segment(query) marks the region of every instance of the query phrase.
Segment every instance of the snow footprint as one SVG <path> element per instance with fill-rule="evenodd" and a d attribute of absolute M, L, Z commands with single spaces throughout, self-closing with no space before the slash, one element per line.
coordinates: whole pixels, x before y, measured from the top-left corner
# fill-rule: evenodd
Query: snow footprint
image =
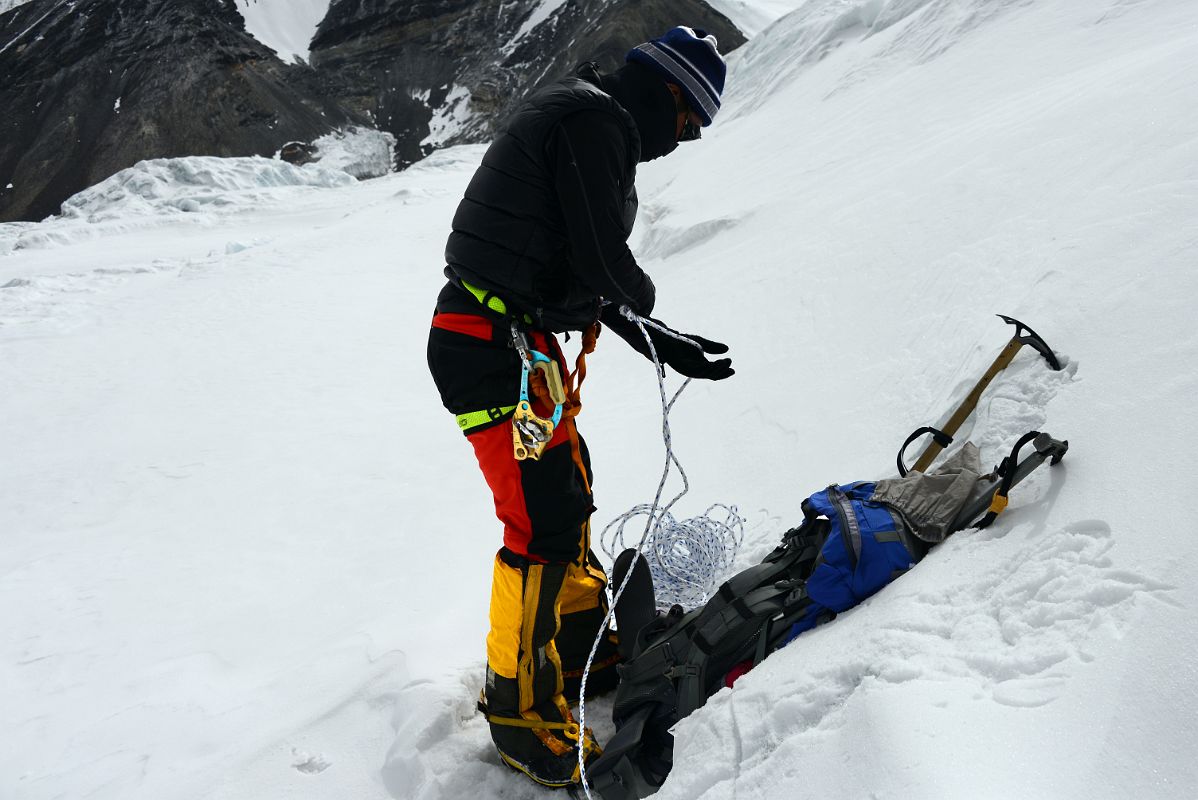
<path fill-rule="evenodd" d="M 933 553 L 926 564 L 829 625 L 804 635 L 737 684 L 735 692 L 714 697 L 709 711 L 682 722 L 679 733 L 693 752 L 730 752 L 729 716 L 733 704 L 741 730 L 735 736 L 780 743 L 795 735 L 838 727 L 846 718 L 843 710 L 855 694 L 886 684 L 947 683 L 965 690 L 940 693 L 942 707 L 968 698 L 1017 707 L 1041 706 L 1057 699 L 1079 667 L 1099 657 L 1102 645 L 1126 627 L 1139 602 L 1148 597 L 1168 602 L 1169 585 L 1117 565 L 1110 555 L 1114 542 L 1110 526 L 1100 520 L 1082 520 L 1044 534 L 1018 539 L 1034 527 L 1026 522 L 997 540 L 960 534 Z M 768 758 L 768 747 L 755 757 Z"/>
<path fill-rule="evenodd" d="M 1074 522 L 1050 534 L 1030 539 L 1012 556 L 1000 562 L 968 585 L 960 586 L 940 596 L 922 596 L 921 601 L 936 606 L 928 615 L 939 618 L 938 625 L 906 626 L 907 631 L 934 632 L 951 661 L 945 670 L 953 674 L 962 666 L 999 703 L 1015 706 L 1040 706 L 1052 701 L 1060 694 L 1071 672 L 1069 663 L 1094 661 L 1095 632 L 1107 628 L 1122 629 L 1140 596 L 1163 597 L 1172 587 L 1144 575 L 1117 567 L 1108 555 L 1114 544 L 1109 525 L 1099 519 Z"/>
<path fill-rule="evenodd" d="M 331 762 L 322 754 L 313 754 L 293 748 L 292 753 L 293 758 L 292 767 L 299 772 L 305 774 L 317 774 L 327 769 L 331 766 Z"/>

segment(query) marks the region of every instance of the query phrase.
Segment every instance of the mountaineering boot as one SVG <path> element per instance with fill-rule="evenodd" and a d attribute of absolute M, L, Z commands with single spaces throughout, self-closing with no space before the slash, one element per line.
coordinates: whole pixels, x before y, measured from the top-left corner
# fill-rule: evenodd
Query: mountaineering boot
<path fill-rule="evenodd" d="M 589 729 L 581 732 L 564 698 L 561 662 L 553 640 L 558 633 L 562 588 L 569 564 L 536 564 L 503 550 L 497 555 L 494 566 L 487 652 L 487 678 L 480 707 L 489 721 L 491 734 L 502 761 L 541 784 L 552 787 L 564 787 L 579 782 L 578 749 L 581 745 L 587 761 L 601 753 Z"/>
<path fill-rule="evenodd" d="M 518 691 L 517 682 L 502 678 L 488 668 L 488 681 L 485 691 L 486 702 L 482 707 L 489 721 L 493 740 L 502 761 L 510 767 L 523 773 L 539 784 L 554 788 L 569 786 L 580 782 L 577 750 L 580 738 L 580 730 L 561 694 L 531 709 L 521 712 L 514 711 Z M 588 727 L 583 745 L 589 765 L 601 752 Z"/>
<path fill-rule="evenodd" d="M 582 565 L 571 563 L 567 566 L 560 597 L 560 630 L 555 639 L 563 673 L 564 696 L 572 706 L 578 702 L 583 671 L 597 634 L 608 613 L 607 578 L 593 552 L 588 550 Z M 600 642 L 587 679 L 587 700 L 615 689 L 619 680 L 616 667 L 620 657 L 617 646 L 617 634 L 609 629 Z"/>

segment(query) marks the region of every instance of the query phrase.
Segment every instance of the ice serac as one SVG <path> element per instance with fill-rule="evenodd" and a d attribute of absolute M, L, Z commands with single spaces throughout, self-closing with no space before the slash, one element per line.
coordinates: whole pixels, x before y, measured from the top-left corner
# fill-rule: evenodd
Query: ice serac
<path fill-rule="evenodd" d="M 289 140 L 316 138 L 345 123 L 360 121 L 321 93 L 310 70 L 286 67 L 274 53 L 245 32 L 243 20 L 232 0 L 32 0 L 0 16 L 0 140 L 0 221 L 33 220 L 55 213 L 64 199 L 143 159 L 189 155 L 242 156 L 271 154 Z"/>
<path fill-rule="evenodd" d="M 330 90 L 355 112 L 370 117 L 378 127 L 395 135 L 399 143 L 397 155 L 400 164 L 413 162 L 438 146 L 486 141 L 504 115 L 538 85 L 562 77 L 581 61 L 596 60 L 605 70 L 619 67 L 628 48 L 682 23 L 715 34 L 724 53 L 744 43 L 744 36 L 728 19 L 701 0 L 627 0 L 575 2 L 552 0 L 438 0 L 416 3 L 403 0 L 334 0 L 311 44 L 311 61 Z"/>

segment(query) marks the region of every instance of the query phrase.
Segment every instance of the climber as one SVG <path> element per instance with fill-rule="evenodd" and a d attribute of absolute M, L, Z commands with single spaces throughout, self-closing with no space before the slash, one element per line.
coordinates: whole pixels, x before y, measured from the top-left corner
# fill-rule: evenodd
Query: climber
<path fill-rule="evenodd" d="M 474 449 L 504 530 L 503 546 L 494 559 L 485 685 L 480 703 L 502 761 L 546 786 L 564 787 L 578 782 L 578 746 L 588 759 L 599 752 L 590 731 L 579 731 L 568 705 L 578 697 L 582 669 L 607 611 L 606 574 L 591 549 L 592 477 L 587 448 L 575 425 L 586 356 L 603 324 L 648 358 L 650 351 L 637 325 L 621 314 L 621 307 L 646 317 L 654 310 L 655 287 L 627 246 L 637 208 L 634 180 L 637 164 L 669 154 L 682 142 L 695 140 L 719 111 L 726 69 L 714 35 L 677 26 L 661 37 L 634 47 L 619 70 L 602 75 L 593 61 L 582 65 L 571 76 L 534 92 L 513 114 L 487 150 L 456 211 L 446 249 L 446 284 L 438 296 L 428 344 L 428 364 L 443 402 Z M 705 355 L 727 353 L 727 346 L 692 335 L 690 343 L 649 328 L 659 361 L 687 377 L 720 380 L 733 375 L 730 358 L 710 359 Z M 618 652 L 610 634 L 597 652 L 588 681 L 588 695 L 615 687 Z M 571 374 L 554 334 L 582 330 L 583 350 Z"/>

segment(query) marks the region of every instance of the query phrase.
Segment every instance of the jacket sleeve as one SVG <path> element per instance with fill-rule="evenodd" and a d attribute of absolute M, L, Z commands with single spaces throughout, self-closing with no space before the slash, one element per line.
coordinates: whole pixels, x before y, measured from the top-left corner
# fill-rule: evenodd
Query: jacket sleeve
<path fill-rule="evenodd" d="M 612 115 L 599 111 L 583 111 L 565 118 L 557 128 L 552 143 L 557 152 L 550 154 L 556 165 L 556 190 L 571 248 L 570 263 L 577 279 L 594 293 L 617 304 L 626 304 L 642 316 L 651 313 L 655 300 L 655 288 L 650 278 L 639 266 L 626 242 L 628 233 L 624 221 L 626 189 L 621 183 L 628 172 L 628 152 L 627 133 Z"/>

